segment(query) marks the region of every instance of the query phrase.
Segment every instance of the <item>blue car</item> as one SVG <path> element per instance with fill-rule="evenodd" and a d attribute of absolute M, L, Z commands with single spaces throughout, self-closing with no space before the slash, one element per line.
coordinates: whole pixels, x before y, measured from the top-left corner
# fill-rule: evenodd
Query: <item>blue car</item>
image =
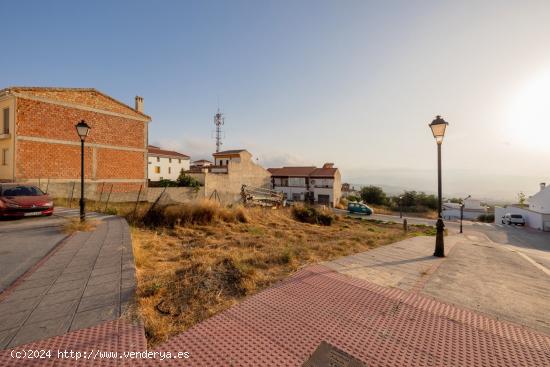
<path fill-rule="evenodd" d="M 369 207 L 365 204 L 357 202 L 349 202 L 348 205 L 348 212 L 351 214 L 372 215 L 373 213 L 373 209 Z"/>

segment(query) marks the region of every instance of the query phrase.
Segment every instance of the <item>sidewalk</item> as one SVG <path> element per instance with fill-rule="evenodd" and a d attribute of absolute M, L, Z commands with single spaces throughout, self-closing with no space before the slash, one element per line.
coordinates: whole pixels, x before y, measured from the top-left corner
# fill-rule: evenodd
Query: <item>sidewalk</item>
<path fill-rule="evenodd" d="M 0 349 L 9 348 L 72 331 L 94 326 L 105 321 L 118 319 L 126 310 L 135 291 L 135 271 L 128 225 L 124 219 L 117 217 L 104 218 L 93 232 L 77 232 L 64 241 L 37 267 L 0 296 Z"/>
<path fill-rule="evenodd" d="M 149 359 L 80 360 L 85 365 L 115 365 L 270 366 L 301 366 L 323 340 L 363 361 L 370 367 L 433 366 L 550 366 L 550 334 L 505 320 L 498 314 L 519 315 L 519 321 L 525 321 L 520 309 L 531 302 L 538 302 L 535 307 L 543 318 L 548 305 L 547 275 L 520 256 L 494 243 L 484 243 L 478 237 L 450 236 L 446 238 L 447 258 L 432 258 L 434 237 L 417 237 L 323 264 L 306 267 L 290 277 L 178 335 L 156 348 L 153 352 L 189 353 L 189 360 L 167 359 L 162 361 Z M 120 319 L 99 323 L 100 316 L 85 329 L 86 323 L 65 329 L 75 331 L 21 346 L 26 349 L 70 349 L 78 351 L 112 351 L 125 352 L 146 350 L 143 328 Z M 6 350 L 0 353 L 0 366 L 10 366 L 19 364 Z M 527 301 L 509 309 L 495 306 L 510 304 L 510 290 L 516 298 L 525 296 Z M 36 364 L 75 365 L 75 360 L 45 359 Z M 112 280 L 92 282 L 92 288 L 108 288 Z M 117 261 L 109 260 L 107 252 L 97 257 L 107 264 Z M 84 298 L 80 298 L 73 318 L 87 310 L 79 311 Z M 476 312 L 479 304 L 492 312 Z M 491 287 L 484 287 L 484 282 L 491 277 Z M 11 340 L 17 342 L 21 327 Z M 518 283 L 507 283 L 519 277 Z M 128 259 L 128 252 L 120 257 Z M 94 310 L 103 308 L 96 304 Z"/>

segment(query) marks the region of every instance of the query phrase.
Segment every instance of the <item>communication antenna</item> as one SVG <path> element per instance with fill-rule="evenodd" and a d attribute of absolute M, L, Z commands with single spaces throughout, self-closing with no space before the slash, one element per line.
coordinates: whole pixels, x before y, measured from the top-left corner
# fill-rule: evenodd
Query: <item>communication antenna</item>
<path fill-rule="evenodd" d="M 222 144 L 222 138 L 223 131 L 221 130 L 221 126 L 224 125 L 224 117 L 219 108 L 218 108 L 217 112 L 214 116 L 214 123 L 216 127 L 215 131 L 216 147 L 216 152 L 219 152 Z"/>

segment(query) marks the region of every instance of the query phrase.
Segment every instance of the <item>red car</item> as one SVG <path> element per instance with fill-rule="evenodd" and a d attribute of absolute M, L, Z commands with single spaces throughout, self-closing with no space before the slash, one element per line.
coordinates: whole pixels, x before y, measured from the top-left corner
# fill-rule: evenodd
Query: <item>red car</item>
<path fill-rule="evenodd" d="M 54 207 L 52 199 L 38 187 L 32 185 L 22 184 L 0 184 L 0 217 L 19 217 L 49 215 L 53 214 Z"/>

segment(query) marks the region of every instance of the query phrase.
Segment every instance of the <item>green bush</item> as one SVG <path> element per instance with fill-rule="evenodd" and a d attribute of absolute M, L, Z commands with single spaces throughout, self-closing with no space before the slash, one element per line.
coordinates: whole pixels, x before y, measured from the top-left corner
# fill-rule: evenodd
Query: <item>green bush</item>
<path fill-rule="evenodd" d="M 163 179 L 159 181 L 158 182 L 158 186 L 161 187 L 176 187 L 178 186 L 178 182 L 171 180 L 167 179 Z"/>
<path fill-rule="evenodd" d="M 177 180 L 177 186 L 184 187 L 192 187 L 197 189 L 201 186 L 199 181 L 189 175 L 185 174 L 184 170 L 182 169 Z"/>

